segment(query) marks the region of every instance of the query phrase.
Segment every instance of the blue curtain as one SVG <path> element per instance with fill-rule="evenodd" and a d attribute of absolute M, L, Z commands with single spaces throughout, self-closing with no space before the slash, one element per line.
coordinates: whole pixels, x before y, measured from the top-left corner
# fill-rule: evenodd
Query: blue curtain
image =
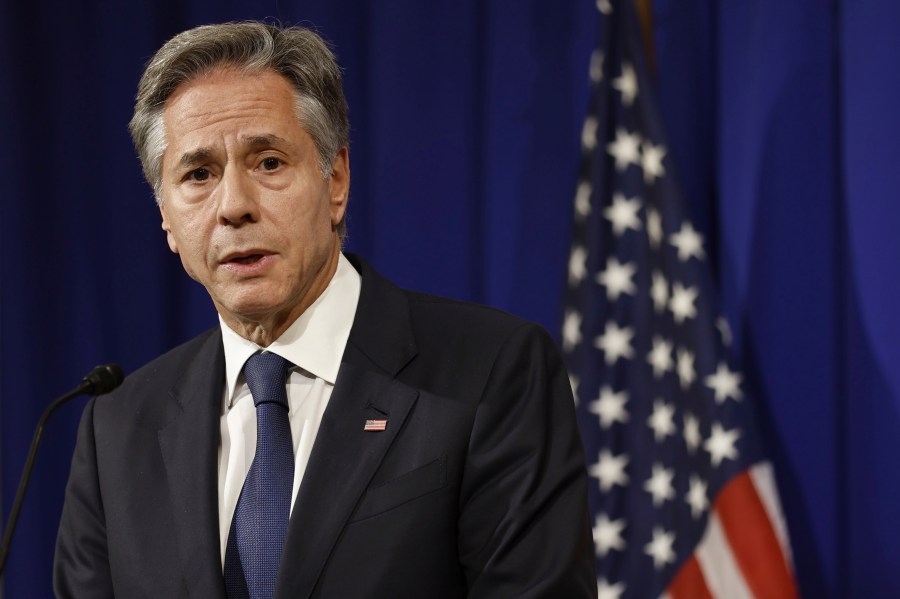
<path fill-rule="evenodd" d="M 558 331 L 581 128 L 587 102 L 587 68 L 596 36 L 595 1 L 507 0 L 370 0 L 223 0 L 89 0 L 80 3 L 4 2 L 0 12 L 0 162 L 3 166 L 0 301 L 0 473 L 4 517 L 8 513 L 34 425 L 43 408 L 98 363 L 117 360 L 128 371 L 216 322 L 211 302 L 167 250 L 150 190 L 143 181 L 126 129 L 141 67 L 165 39 L 192 25 L 226 20 L 273 17 L 289 23 L 313 24 L 334 44 L 343 66 L 352 121 L 350 246 L 401 285 L 498 306 Z M 675 163 L 716 267 L 722 297 L 756 395 L 781 487 L 800 587 L 807 597 L 900 595 L 898 488 L 900 369 L 900 281 L 891 268 L 900 251 L 900 210 L 894 201 L 900 170 L 893 166 L 900 126 L 894 107 L 900 105 L 900 40 L 891 29 L 900 20 L 900 6 L 892 0 L 767 0 L 739 3 L 704 0 L 654 0 L 657 82 Z M 53 544 L 82 399 L 63 408 L 49 424 L 4 578 L 6 597 L 49 597 Z"/>

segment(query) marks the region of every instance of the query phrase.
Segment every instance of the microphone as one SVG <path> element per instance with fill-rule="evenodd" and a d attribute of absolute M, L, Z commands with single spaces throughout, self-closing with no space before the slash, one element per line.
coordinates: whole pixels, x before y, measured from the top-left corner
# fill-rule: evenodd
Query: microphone
<path fill-rule="evenodd" d="M 20 481 L 18 487 L 0 549 L 0 580 L 4 574 L 10 546 L 33 467 L 45 424 L 53 412 L 64 403 L 82 394 L 98 395 L 107 393 L 113 390 L 123 382 L 125 376 L 122 369 L 118 364 L 111 363 L 97 366 L 88 373 L 77 387 L 54 401 L 43 412 L 36 427 Z"/>

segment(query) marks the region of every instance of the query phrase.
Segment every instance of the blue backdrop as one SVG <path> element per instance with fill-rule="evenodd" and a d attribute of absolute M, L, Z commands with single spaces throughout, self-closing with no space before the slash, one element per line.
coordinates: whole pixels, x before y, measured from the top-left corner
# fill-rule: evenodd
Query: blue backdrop
<path fill-rule="evenodd" d="M 0 193 L 5 224 L 0 235 L 0 478 L 4 516 L 8 513 L 34 425 L 43 408 L 98 362 L 119 361 L 128 371 L 216 322 L 213 307 L 201 288 L 187 279 L 166 247 L 158 216 L 127 135 L 133 95 L 144 62 L 172 34 L 199 23 L 271 16 L 286 22 L 313 24 L 335 45 L 344 70 L 352 121 L 350 247 L 402 285 L 499 306 L 558 331 L 590 52 L 596 40 L 596 7 L 592 0 L 371 0 L 156 0 L 3 3 L 0 10 L 0 162 L 5 169 Z M 900 450 L 900 280 L 893 265 L 900 253 L 897 148 L 900 133 L 899 4 L 893 0 L 760 0 L 740 3 L 709 0 L 654 0 L 658 89 L 675 159 L 697 224 L 702 225 L 741 356 L 761 399 L 760 410 L 781 487 L 800 587 L 806 597 L 893 596 L 900 594 L 900 470 L 893 465 Z M 49 597 L 53 546 L 76 426 L 84 400 L 64 408 L 49 424 L 4 581 L 8 598 Z"/>

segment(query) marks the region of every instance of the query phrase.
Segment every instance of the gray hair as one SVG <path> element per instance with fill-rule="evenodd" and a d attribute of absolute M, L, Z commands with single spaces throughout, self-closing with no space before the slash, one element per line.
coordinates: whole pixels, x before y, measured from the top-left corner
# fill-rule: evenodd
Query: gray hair
<path fill-rule="evenodd" d="M 129 124 L 132 139 L 139 156 L 145 177 L 152 187 L 158 204 L 162 204 L 161 183 L 161 162 L 166 146 L 163 113 L 167 99 L 182 84 L 219 68 L 234 68 L 250 72 L 270 70 L 282 75 L 293 85 L 296 97 L 296 112 L 301 125 L 311 136 L 316 146 L 322 175 L 327 178 L 331 175 L 333 161 L 342 147 L 349 146 L 349 129 L 348 108 L 343 92 L 341 72 L 334 55 L 324 40 L 313 31 L 300 27 L 284 27 L 258 22 L 237 22 L 196 27 L 177 35 L 164 44 L 149 62 L 139 83 L 133 116 Z M 339 229 L 343 239 L 345 233 L 343 220 Z"/>

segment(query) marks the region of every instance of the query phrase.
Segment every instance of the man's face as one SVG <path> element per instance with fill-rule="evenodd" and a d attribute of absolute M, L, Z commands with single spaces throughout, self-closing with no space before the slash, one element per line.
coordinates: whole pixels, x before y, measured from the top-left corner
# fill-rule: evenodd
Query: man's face
<path fill-rule="evenodd" d="M 334 159 L 332 176 L 323 179 L 314 142 L 297 120 L 294 91 L 286 79 L 273 72 L 248 74 L 226 68 L 181 85 L 167 100 L 163 116 L 168 145 L 162 159 L 162 222 L 171 250 L 179 254 L 187 274 L 205 286 L 225 322 L 249 339 L 265 330 L 262 340 L 271 342 L 317 298 L 327 285 L 336 267 L 341 242 L 335 228 L 345 214 L 349 182 L 349 166 L 346 148 Z"/>

